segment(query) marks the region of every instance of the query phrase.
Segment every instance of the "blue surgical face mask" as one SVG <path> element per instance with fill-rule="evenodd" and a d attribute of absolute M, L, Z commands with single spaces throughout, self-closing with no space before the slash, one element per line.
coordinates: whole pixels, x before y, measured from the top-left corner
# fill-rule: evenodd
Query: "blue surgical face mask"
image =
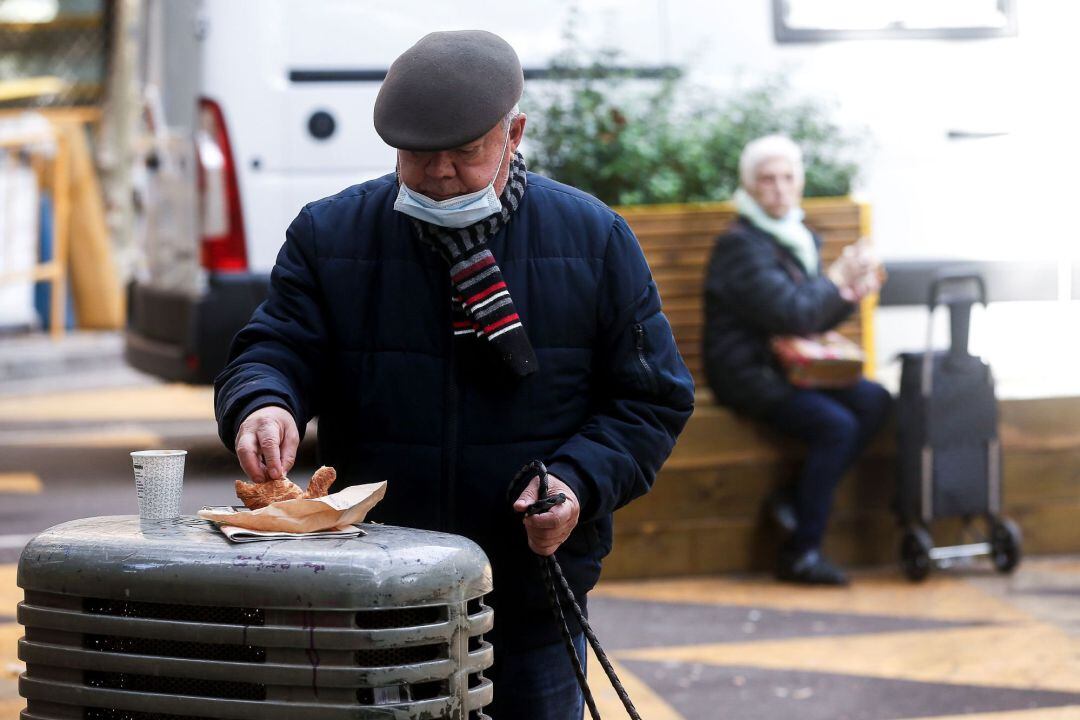
<path fill-rule="evenodd" d="M 471 225 L 500 211 L 502 206 L 493 186 L 500 171 L 508 141 L 510 127 L 508 127 L 498 166 L 492 179 L 484 188 L 474 192 L 442 200 L 436 200 L 408 188 L 404 182 L 399 182 L 399 192 L 394 205 L 395 210 L 420 220 L 447 228 L 461 228 Z"/>

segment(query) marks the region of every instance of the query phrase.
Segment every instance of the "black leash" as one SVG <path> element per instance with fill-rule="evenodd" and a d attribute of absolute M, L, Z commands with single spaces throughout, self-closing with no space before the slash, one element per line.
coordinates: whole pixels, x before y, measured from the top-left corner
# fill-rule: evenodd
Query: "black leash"
<path fill-rule="evenodd" d="M 549 605 L 556 620 L 586 703 L 593 720 L 600 720 L 600 715 L 588 684 L 583 667 L 575 649 L 564 611 L 564 604 L 568 606 L 580 624 L 587 639 L 606 674 L 632 720 L 642 720 L 639 715 L 572 592 L 556 558 L 553 554 L 549 556 L 536 555 L 546 587 Z M 538 500 L 526 508 L 525 515 L 543 514 L 567 500 L 565 493 L 549 494 L 547 467 L 540 461 L 532 461 L 517 474 L 512 482 L 509 494 L 512 502 L 518 497 L 534 476 L 539 479 Z"/>

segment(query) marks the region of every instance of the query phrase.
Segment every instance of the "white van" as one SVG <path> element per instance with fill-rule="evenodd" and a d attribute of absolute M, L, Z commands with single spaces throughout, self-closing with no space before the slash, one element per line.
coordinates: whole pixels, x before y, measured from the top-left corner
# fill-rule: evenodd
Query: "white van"
<path fill-rule="evenodd" d="M 404 37 L 391 44 L 384 31 L 372 32 L 365 2 L 298 2 L 286 0 L 152 0 L 145 5 L 146 32 L 143 55 L 147 126 L 143 142 L 138 264 L 128 291 L 129 323 L 126 341 L 127 360 L 135 367 L 167 379 L 208 383 L 224 364 L 230 340 L 266 295 L 270 272 L 289 223 L 304 204 L 390 171 L 394 154 L 373 131 L 370 111 L 388 62 L 410 42 Z"/>

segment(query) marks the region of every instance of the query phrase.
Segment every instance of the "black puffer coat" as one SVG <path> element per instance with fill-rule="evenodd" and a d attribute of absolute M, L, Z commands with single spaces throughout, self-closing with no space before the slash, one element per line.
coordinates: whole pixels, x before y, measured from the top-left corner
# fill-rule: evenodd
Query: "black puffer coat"
<path fill-rule="evenodd" d="M 636 238 L 623 219 L 594 197 L 532 173 L 519 209 L 488 245 L 498 263 L 538 358 L 537 371 L 526 378 L 515 377 L 491 348 L 475 338 L 453 339 L 450 278 L 446 261 L 418 240 L 408 218 L 393 209 L 399 187 L 392 173 L 306 206 L 289 229 L 272 275 L 269 295 L 234 341 L 230 363 L 216 380 L 216 407 L 220 436 L 230 450 L 240 421 L 257 408 L 277 404 L 293 412 L 299 428 L 318 415 L 321 461 L 338 469 L 337 489 L 350 484 L 388 480 L 387 496 L 370 515 L 374 521 L 460 533 L 476 541 L 492 560 L 498 621 L 504 644 L 538 645 L 560 641 L 535 559 L 528 550 L 521 520 L 510 508 L 506 489 L 517 471 L 530 460 L 540 459 L 579 496 L 582 511 L 578 526 L 557 553 L 570 585 L 581 599 L 598 579 L 602 559 L 612 548 L 612 512 L 647 491 L 692 412 L 694 383 L 678 352 L 654 282 Z"/>
<path fill-rule="evenodd" d="M 849 316 L 855 306 L 842 298 L 837 287 L 821 273 L 810 278 L 792 254 L 778 243 L 774 237 L 740 216 L 714 246 L 706 274 L 704 352 L 707 380 L 718 402 L 750 417 L 763 417 L 793 391 L 778 365 L 769 346 L 770 337 L 780 335 L 802 335 L 823 332 L 833 328 Z M 820 238 L 815 235 L 815 241 L 820 248 Z"/>

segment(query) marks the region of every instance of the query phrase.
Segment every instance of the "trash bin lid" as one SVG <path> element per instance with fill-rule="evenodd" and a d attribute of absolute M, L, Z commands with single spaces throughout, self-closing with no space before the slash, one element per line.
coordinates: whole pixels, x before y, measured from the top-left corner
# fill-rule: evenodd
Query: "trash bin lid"
<path fill-rule="evenodd" d="M 174 602 L 179 591 L 188 603 L 247 607 L 324 609 L 381 608 L 460 602 L 492 591 L 491 565 L 479 546 L 462 536 L 385 525 L 363 524 L 366 536 L 346 539 L 296 539 L 232 544 L 210 522 L 189 515 L 169 520 L 142 520 L 137 516 L 107 516 L 76 520 L 51 527 L 26 544 L 19 562 L 18 583 L 24 590 L 123 600 Z"/>

